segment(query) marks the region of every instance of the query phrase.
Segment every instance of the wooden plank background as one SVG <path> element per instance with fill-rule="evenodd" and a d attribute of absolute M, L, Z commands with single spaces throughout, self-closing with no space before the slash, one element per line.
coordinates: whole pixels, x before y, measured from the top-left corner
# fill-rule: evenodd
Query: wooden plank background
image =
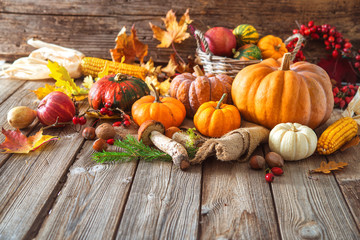
<path fill-rule="evenodd" d="M 76 49 L 89 56 L 111 58 L 108 50 L 114 47 L 114 40 L 117 34 L 124 25 L 129 28 L 135 23 L 139 39 L 149 45 L 149 54 L 146 59 L 151 56 L 155 62 L 164 63 L 168 61 L 172 49 L 157 49 L 156 45 L 160 43 L 154 38 L 149 22 L 163 27 L 162 19 L 170 8 L 177 12 L 178 18 L 189 8 L 194 27 L 206 32 L 207 27 L 222 26 L 232 28 L 243 23 L 248 23 L 254 25 L 261 35 L 274 34 L 284 39 L 292 34 L 292 29 L 297 27 L 296 22 L 307 24 L 308 20 L 314 20 L 316 24 L 329 24 L 335 26 L 345 37 L 350 39 L 356 49 L 360 49 L 360 0 L 351 0 L 347 1 L 337 0 L 330 2 L 326 0 L 281 1 L 275 0 L 264 1 L 258 0 L 243 2 L 228 0 L 217 1 L 213 0 L 205 0 L 197 1 L 185 0 L 180 2 L 167 0 L 144 1 L 140 0 L 105 0 L 100 2 L 92 0 L 50 1 L 41 0 L 37 1 L 3 0 L 0 3 L 0 58 L 11 61 L 21 56 L 25 56 L 34 49 L 26 44 L 26 40 L 34 36 L 45 41 Z M 307 47 L 305 54 L 309 60 L 315 60 L 326 55 L 323 44 L 312 41 Z M 196 44 L 192 36 L 176 47 L 183 57 L 195 54 Z"/>

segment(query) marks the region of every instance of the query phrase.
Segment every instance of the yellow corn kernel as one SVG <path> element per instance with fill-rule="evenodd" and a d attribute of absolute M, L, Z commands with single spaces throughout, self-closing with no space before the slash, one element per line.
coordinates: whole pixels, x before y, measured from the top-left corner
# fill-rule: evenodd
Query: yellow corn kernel
<path fill-rule="evenodd" d="M 84 57 L 81 62 L 81 70 L 84 76 L 90 75 L 93 77 L 97 77 L 100 72 L 104 70 L 105 64 L 108 64 L 109 74 L 115 74 L 120 73 L 125 74 L 139 78 L 140 78 L 144 80 L 148 72 L 149 71 L 145 68 L 140 66 L 130 64 L 122 63 L 115 62 L 103 59 L 91 57 Z"/>
<path fill-rule="evenodd" d="M 321 135 L 318 141 L 317 146 L 317 151 L 319 154 L 326 155 L 333 153 L 346 143 L 352 139 L 357 134 L 358 128 L 356 121 L 350 117 L 343 117 L 338 120 L 329 126 Z"/>

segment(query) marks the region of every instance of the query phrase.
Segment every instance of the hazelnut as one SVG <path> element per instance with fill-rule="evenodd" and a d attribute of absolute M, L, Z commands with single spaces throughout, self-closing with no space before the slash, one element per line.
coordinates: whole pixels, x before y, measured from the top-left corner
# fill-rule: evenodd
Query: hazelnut
<path fill-rule="evenodd" d="M 284 165 L 284 160 L 282 156 L 275 152 L 270 152 L 265 155 L 265 158 L 267 164 L 268 164 L 270 168 L 275 167 L 283 167 Z"/>
<path fill-rule="evenodd" d="M 108 143 L 107 145 L 106 140 L 99 138 L 101 139 L 97 139 L 93 144 L 93 149 L 98 152 L 103 152 L 101 151 L 107 150 L 108 146 Z"/>
<path fill-rule="evenodd" d="M 259 155 L 255 155 L 250 158 L 250 162 L 249 163 L 251 168 L 256 170 L 263 169 L 265 166 L 265 161 L 264 157 L 263 157 Z"/>
<path fill-rule="evenodd" d="M 91 139 L 89 140 L 95 139 L 96 135 L 95 132 L 95 128 L 93 127 L 86 127 L 82 132 L 82 136 L 86 139 Z"/>
<path fill-rule="evenodd" d="M 108 123 L 103 123 L 96 128 L 95 133 L 97 137 L 105 140 L 110 139 L 115 137 L 116 133 L 116 132 L 113 126 Z"/>

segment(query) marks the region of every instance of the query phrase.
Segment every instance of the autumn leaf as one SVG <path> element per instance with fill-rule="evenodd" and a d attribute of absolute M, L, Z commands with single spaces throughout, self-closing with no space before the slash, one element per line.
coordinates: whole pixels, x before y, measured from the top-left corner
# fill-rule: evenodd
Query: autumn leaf
<path fill-rule="evenodd" d="M 35 150 L 41 146 L 42 145 L 52 140 L 58 140 L 58 137 L 54 136 L 46 135 L 42 135 L 43 130 L 41 128 L 35 135 L 28 137 L 27 137 L 21 133 L 20 129 L 14 130 L 5 130 L 3 127 L 2 132 L 5 136 L 5 138 L 4 142 L 0 145 L 0 149 L 5 151 L 1 152 L 4 153 L 28 153 L 31 151 Z"/>
<path fill-rule="evenodd" d="M 360 142 L 360 138 L 359 136 L 355 136 L 355 137 L 343 145 L 340 149 L 341 152 L 342 150 L 342 152 L 349 148 L 354 147 L 352 146 L 357 146 Z"/>
<path fill-rule="evenodd" d="M 310 169 L 310 173 L 325 173 L 327 174 L 334 170 L 338 170 L 343 168 L 348 165 L 348 163 L 340 162 L 337 163 L 333 161 L 329 161 L 327 164 L 325 161 L 322 161 L 319 168 L 318 168 L 311 170 Z"/>
<path fill-rule="evenodd" d="M 175 12 L 172 11 L 174 10 L 169 10 L 166 16 L 166 18 L 161 18 L 163 21 L 165 25 L 166 29 L 166 31 L 155 25 L 153 25 L 150 21 L 149 23 L 154 35 L 153 36 L 153 37 L 162 42 L 156 47 L 161 48 L 167 48 L 173 43 L 180 43 L 186 39 L 190 37 L 190 35 L 187 31 L 188 26 L 192 21 L 190 18 L 189 13 L 189 9 L 187 9 L 183 16 L 181 18 L 179 22 L 179 24 L 176 20 Z"/>
<path fill-rule="evenodd" d="M 120 114 L 113 113 L 115 114 L 110 116 L 108 115 L 104 115 L 98 112 L 93 111 L 89 111 L 85 113 L 87 114 L 86 115 L 91 118 L 106 119 L 117 119 L 122 118 L 122 115 Z"/>
<path fill-rule="evenodd" d="M 36 90 L 33 90 L 33 91 L 36 95 L 39 100 L 43 99 L 45 96 L 54 91 L 56 91 L 56 90 L 55 86 L 47 84 L 45 84 L 45 87 L 41 87 Z"/>
<path fill-rule="evenodd" d="M 177 62 L 175 57 L 175 53 L 174 53 L 170 55 L 170 59 L 166 67 L 162 68 L 161 71 L 166 73 L 168 77 L 174 76 L 176 72 L 176 68 L 177 69 L 179 64 Z"/>
<path fill-rule="evenodd" d="M 110 49 L 111 57 L 112 55 L 112 60 L 116 62 L 121 62 L 122 57 L 126 57 L 124 63 L 128 63 L 131 64 L 136 60 L 134 59 L 138 58 L 142 64 L 143 62 L 144 57 L 148 54 L 148 45 L 141 42 L 139 40 L 136 34 L 135 26 L 133 25 L 131 29 L 131 35 L 128 36 L 126 33 L 126 27 L 124 26 L 118 34 L 116 40 L 116 45 L 114 49 Z"/>

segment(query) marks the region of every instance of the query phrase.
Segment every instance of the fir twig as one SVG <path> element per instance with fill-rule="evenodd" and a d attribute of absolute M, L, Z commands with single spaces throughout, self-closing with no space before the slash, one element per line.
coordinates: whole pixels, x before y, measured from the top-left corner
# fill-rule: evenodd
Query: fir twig
<path fill-rule="evenodd" d="M 139 159 L 146 161 L 160 160 L 161 161 L 170 161 L 172 160 L 171 156 L 159 150 L 150 147 L 142 143 L 142 141 L 137 141 L 132 135 L 128 135 L 122 140 L 116 140 L 114 144 L 115 146 L 120 147 L 123 151 L 115 152 L 109 152 L 105 151 L 101 152 L 94 152 L 92 159 L 100 163 L 109 162 L 127 162 Z"/>

